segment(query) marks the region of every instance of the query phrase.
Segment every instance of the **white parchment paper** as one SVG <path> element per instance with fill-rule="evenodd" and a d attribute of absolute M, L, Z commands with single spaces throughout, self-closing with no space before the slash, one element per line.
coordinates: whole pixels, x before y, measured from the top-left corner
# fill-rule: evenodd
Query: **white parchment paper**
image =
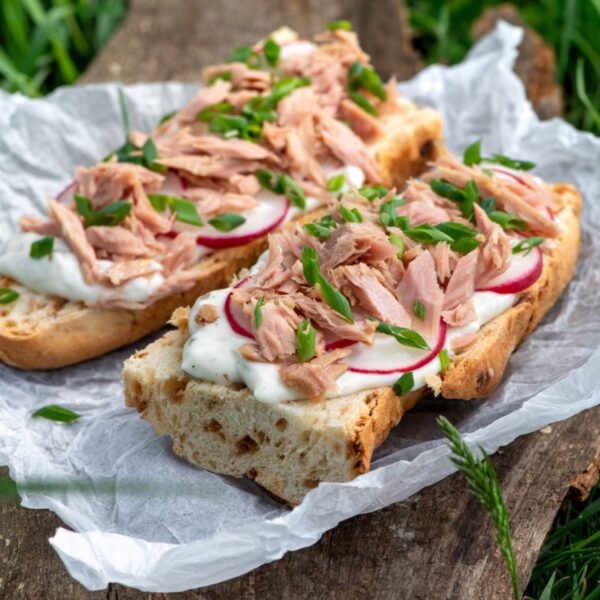
<path fill-rule="evenodd" d="M 73 531 L 61 527 L 50 541 L 73 577 L 90 589 L 102 589 L 111 581 L 150 591 L 173 592 L 215 583 L 244 573 L 291 550 L 309 546 L 344 519 L 400 501 L 454 471 L 434 421 L 441 412 L 490 452 L 521 435 L 600 403 L 600 140 L 557 119 L 540 124 L 527 101 L 521 84 L 511 70 L 522 31 L 504 23 L 478 44 L 463 63 L 452 68 L 433 66 L 402 86 L 402 92 L 423 104 L 433 106 L 443 113 L 448 146 L 459 153 L 477 137 L 483 137 L 485 153 L 498 152 L 538 162 L 536 173 L 550 181 L 574 182 L 585 196 L 582 252 L 574 280 L 542 324 L 512 359 L 503 384 L 488 402 L 426 401 L 405 417 L 376 454 L 371 472 L 346 484 L 321 484 L 294 510 L 281 507 L 250 481 L 235 480 L 196 469 L 172 455 L 168 438 L 158 439 L 136 413 L 123 407 L 120 367 L 132 348 L 74 367 L 48 373 L 24 373 L 0 365 L 0 464 L 7 464 L 17 482 L 51 480 L 86 482 L 88 487 L 22 494 L 24 507 L 53 509 Z M 41 101 L 0 94 L 0 239 L 8 236 L 20 215 L 44 208 L 46 195 L 55 193 L 68 182 L 75 165 L 93 163 L 117 145 L 122 136 L 115 84 L 61 89 Z M 134 126 L 148 131 L 162 114 L 181 106 L 193 92 L 194 86 L 169 83 L 125 87 Z M 56 402 L 84 415 L 77 423 L 68 426 L 30 417 L 34 408 Z M 142 491 L 130 482 L 146 482 Z"/>

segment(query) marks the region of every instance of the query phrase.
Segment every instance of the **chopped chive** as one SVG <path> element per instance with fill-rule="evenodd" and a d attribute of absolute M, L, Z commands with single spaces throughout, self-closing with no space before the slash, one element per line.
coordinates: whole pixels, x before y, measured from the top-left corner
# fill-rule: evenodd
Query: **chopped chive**
<path fill-rule="evenodd" d="M 397 258 L 401 260 L 403 257 L 405 245 L 402 238 L 396 234 L 392 233 L 389 237 L 390 242 L 394 245 L 400 249 L 397 254 Z"/>
<path fill-rule="evenodd" d="M 298 326 L 296 333 L 296 351 L 300 362 L 304 362 L 308 361 L 314 357 L 316 352 L 316 330 L 312 325 L 310 319 L 304 319 Z"/>
<path fill-rule="evenodd" d="M 528 238 L 524 240 L 513 246 L 512 251 L 513 254 L 524 253 L 525 256 L 531 252 L 533 248 L 540 245 L 545 241 L 545 237 L 541 237 L 536 237 Z"/>
<path fill-rule="evenodd" d="M 30 249 L 30 257 L 37 260 L 49 255 L 52 253 L 54 245 L 54 236 L 46 236 L 32 243 Z"/>
<path fill-rule="evenodd" d="M 394 337 L 398 343 L 406 346 L 424 350 L 430 349 L 430 347 L 422 336 L 417 332 L 411 329 L 401 327 L 384 322 L 379 322 L 376 328 L 377 332 Z"/>
<path fill-rule="evenodd" d="M 236 213 L 226 212 L 210 219 L 208 223 L 216 229 L 222 232 L 229 232 L 245 223 L 246 218 Z"/>
<path fill-rule="evenodd" d="M 345 174 L 341 173 L 331 177 L 328 181 L 326 187 L 327 191 L 333 192 L 337 192 L 341 190 L 345 183 Z"/>
<path fill-rule="evenodd" d="M 58 405 L 47 405 L 35 411 L 32 415 L 34 417 L 42 417 L 50 420 L 67 423 L 72 422 L 80 418 L 80 415 L 68 409 Z"/>
<path fill-rule="evenodd" d="M 466 166 L 470 166 L 481 163 L 481 144 L 483 140 L 479 139 L 468 147 L 465 151 L 463 157 L 463 161 Z"/>
<path fill-rule="evenodd" d="M 497 223 L 504 229 L 512 229 L 522 231 L 524 231 L 528 229 L 526 222 L 520 218 L 514 215 L 500 211 L 494 211 L 489 212 L 489 216 L 491 220 Z"/>
<path fill-rule="evenodd" d="M 441 371 L 445 371 L 448 368 L 449 364 L 449 357 L 448 350 L 444 348 L 439 354 L 438 357 L 440 361 L 441 369 Z"/>
<path fill-rule="evenodd" d="M 162 116 L 159 121 L 159 125 L 161 125 L 170 120 L 177 114 L 177 111 L 172 111 Z"/>
<path fill-rule="evenodd" d="M 340 30 L 344 30 L 348 31 L 352 30 L 352 25 L 350 21 L 343 19 L 335 20 L 328 23 L 327 29 L 331 31 Z"/>
<path fill-rule="evenodd" d="M 393 389 L 394 393 L 398 396 L 402 396 L 406 394 L 411 391 L 414 387 L 414 377 L 412 372 L 405 372 L 393 385 Z"/>
<path fill-rule="evenodd" d="M 332 230 L 337 227 L 337 224 L 331 215 L 326 215 L 317 222 L 305 224 L 303 227 L 305 231 L 323 241 L 328 238 Z"/>
<path fill-rule="evenodd" d="M 258 330 L 262 324 L 263 318 L 262 311 L 262 307 L 266 302 L 266 298 L 264 294 L 257 302 L 254 309 L 254 317 L 256 329 Z"/>
<path fill-rule="evenodd" d="M 77 212 L 83 217 L 84 221 L 83 223 L 85 228 L 92 226 L 115 226 L 122 222 L 130 213 L 133 205 L 129 202 L 123 201 L 112 202 L 94 213 L 91 199 L 75 193 L 74 198 Z"/>
<path fill-rule="evenodd" d="M 280 55 L 280 47 L 273 39 L 268 39 L 263 46 L 263 50 L 264 56 L 267 62 L 271 67 L 275 67 L 279 61 Z"/>
<path fill-rule="evenodd" d="M 389 193 L 389 189 L 387 187 L 380 185 L 373 186 L 364 186 L 359 189 L 359 193 L 369 201 L 373 201 L 377 199 L 385 197 Z"/>
<path fill-rule="evenodd" d="M 362 109 L 369 114 L 373 116 L 377 116 L 378 114 L 377 110 L 367 98 L 362 94 L 358 92 L 350 91 L 348 94 L 349 98 Z"/>
<path fill-rule="evenodd" d="M 199 226 L 205 225 L 197 210 L 196 204 L 192 201 L 174 196 L 162 194 L 148 194 L 148 198 L 153 208 L 158 212 L 164 212 L 168 206 L 175 215 L 177 221 Z"/>
<path fill-rule="evenodd" d="M 413 312 L 415 315 L 419 320 L 424 321 L 426 316 L 426 308 L 424 304 L 423 304 L 419 301 L 415 301 L 412 308 Z"/>
<path fill-rule="evenodd" d="M 8 304 L 13 302 L 19 298 L 20 294 L 15 290 L 7 288 L 0 288 L 0 304 Z"/>
<path fill-rule="evenodd" d="M 363 218 L 359 210 L 355 208 L 350 209 L 340 204 L 339 208 L 340 214 L 342 218 L 345 223 L 363 223 Z"/>

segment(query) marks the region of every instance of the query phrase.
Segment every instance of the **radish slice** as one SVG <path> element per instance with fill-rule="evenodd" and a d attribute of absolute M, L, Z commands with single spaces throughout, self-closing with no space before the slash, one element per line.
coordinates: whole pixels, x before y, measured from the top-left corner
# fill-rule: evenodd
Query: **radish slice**
<path fill-rule="evenodd" d="M 325 351 L 329 352 L 334 350 L 351 346 L 359 342 L 354 340 L 344 339 L 337 339 L 326 343 L 325 347 Z"/>
<path fill-rule="evenodd" d="M 224 312 L 229 324 L 231 328 L 236 334 L 253 339 L 254 337 L 250 330 L 251 326 L 250 321 L 247 316 L 243 314 L 241 307 L 232 301 L 233 290 L 243 286 L 248 282 L 250 278 L 246 278 L 238 283 L 229 293 L 226 298 L 224 305 Z"/>
<path fill-rule="evenodd" d="M 230 232 L 222 233 L 208 224 L 202 227 L 197 227 L 179 222 L 175 222 L 173 230 L 169 235 L 174 238 L 178 233 L 185 231 L 197 233 L 197 244 L 216 249 L 244 245 L 266 235 L 278 227 L 285 219 L 290 208 L 290 203 L 286 197 L 263 190 L 258 194 L 259 205 L 251 210 L 241 214 L 247 219 L 244 224 Z"/>
<path fill-rule="evenodd" d="M 74 181 L 69 184 L 56 196 L 56 200 L 61 204 L 70 205 L 74 200 L 74 193 L 78 182 Z"/>
<path fill-rule="evenodd" d="M 361 343 L 343 362 L 349 366 L 349 371 L 364 374 L 385 375 L 413 371 L 422 367 L 437 357 L 445 345 L 447 325 L 441 321 L 437 340 L 430 350 L 423 350 L 407 347 L 399 344 L 394 337 L 377 333 L 372 347 Z"/>
<path fill-rule="evenodd" d="M 535 247 L 528 253 L 513 254 L 511 257 L 511 264 L 508 270 L 487 283 L 486 287 L 477 289 L 479 291 L 489 291 L 502 294 L 513 294 L 521 292 L 528 288 L 537 280 L 542 272 L 543 266 L 543 254 L 539 247 Z"/>

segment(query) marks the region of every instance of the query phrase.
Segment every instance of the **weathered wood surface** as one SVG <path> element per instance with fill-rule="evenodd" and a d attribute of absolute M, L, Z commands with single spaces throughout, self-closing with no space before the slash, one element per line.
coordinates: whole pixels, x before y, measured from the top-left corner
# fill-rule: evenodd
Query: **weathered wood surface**
<path fill-rule="evenodd" d="M 324 536 L 315 546 L 292 554 L 234 580 L 200 590 L 167 596 L 171 600 L 231 598 L 324 598 L 507 599 L 512 591 L 501 557 L 495 549 L 493 525 L 467 491 L 463 478 L 455 475 L 407 500 L 384 510 L 350 520 Z M 125 81 L 176 79 L 197 81 L 202 65 L 225 57 L 232 43 L 249 43 L 285 22 L 304 33 L 318 30 L 331 19 L 345 17 L 354 21 L 377 67 L 384 73 L 398 72 L 400 78 L 410 76 L 420 64 L 406 43 L 405 14 L 401 1 L 385 0 L 374 11 L 369 0 L 261 2 L 169 0 L 134 0 L 126 22 L 83 79 L 88 82 L 118 79 Z M 493 458 L 511 516 L 520 577 L 524 583 L 529 576 L 545 536 L 573 481 L 581 496 L 597 480 L 600 454 L 600 407 L 517 440 Z M 148 600 L 167 597 L 161 594 L 146 594 L 114 584 L 106 591 L 89 593 L 69 577 L 47 540 L 62 523 L 53 513 L 0 504 L 0 598 Z M 532 93 L 541 86 L 527 86 Z M 527 68 L 522 73 L 527 85 Z"/>

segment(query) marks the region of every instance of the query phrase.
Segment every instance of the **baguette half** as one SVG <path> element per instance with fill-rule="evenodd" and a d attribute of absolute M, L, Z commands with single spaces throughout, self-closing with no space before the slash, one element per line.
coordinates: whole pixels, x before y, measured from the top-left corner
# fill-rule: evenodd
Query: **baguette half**
<path fill-rule="evenodd" d="M 12 304 L 0 305 L 0 361 L 25 370 L 52 369 L 84 361 L 132 343 L 164 325 L 175 308 L 192 304 L 197 297 L 211 290 L 225 287 L 240 268 L 250 267 L 267 247 L 266 236 L 247 245 L 217 251 L 202 259 L 191 268 L 199 270 L 198 282 L 191 290 L 161 299 L 143 310 L 89 308 L 83 304 L 31 291 L 11 279 L 0 276 L 0 287 L 15 289 L 21 296 Z M 384 181 L 389 186 L 400 186 L 412 175 L 416 175 L 425 168 L 426 163 L 437 156 L 442 137 L 442 126 L 439 114 L 431 109 L 420 109 L 408 100 L 398 99 L 398 110 L 381 118 L 385 135 L 370 142 L 369 147 L 377 161 Z"/>
<path fill-rule="evenodd" d="M 373 452 L 386 438 L 390 431 L 427 391 L 424 387 L 399 398 L 389 387 L 379 388 L 320 402 L 300 401 L 266 404 L 256 400 L 248 389 L 239 385 L 229 387 L 188 378 L 181 370 L 182 349 L 187 336 L 185 318 L 179 317 L 178 328 L 135 354 L 124 363 L 125 404 L 137 409 L 158 435 L 171 435 L 175 453 L 196 465 L 220 473 L 239 477 L 246 475 L 292 506 L 300 503 L 306 493 L 322 481 L 343 482 L 369 470 Z M 436 387 L 445 398 L 486 398 L 500 381 L 511 353 L 522 342 L 557 299 L 573 275 L 579 248 L 579 225 L 581 198 L 572 186 L 559 184 L 553 187 L 562 233 L 551 248 L 545 251 L 543 272 L 537 282 L 521 295 L 515 305 L 485 325 L 474 343 L 463 353 L 456 356 Z"/>

